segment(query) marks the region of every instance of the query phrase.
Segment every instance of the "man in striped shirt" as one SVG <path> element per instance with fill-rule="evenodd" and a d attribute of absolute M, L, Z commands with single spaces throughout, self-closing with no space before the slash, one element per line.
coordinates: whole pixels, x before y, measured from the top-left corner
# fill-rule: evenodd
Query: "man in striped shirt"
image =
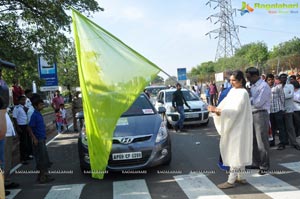
<path fill-rule="evenodd" d="M 284 110 L 284 102 L 285 98 L 283 89 L 282 84 L 275 85 L 274 81 L 274 75 L 272 74 L 267 74 L 266 78 L 266 82 L 267 82 L 271 89 L 271 98 L 270 115 L 270 119 L 272 131 L 273 140 L 270 142 L 270 146 L 275 146 L 275 136 L 276 130 L 279 130 L 279 138 L 280 144 L 279 142 L 277 150 L 282 150 L 284 149 L 284 145 L 287 143 L 287 139 L 284 124 L 284 116 L 283 118 Z"/>

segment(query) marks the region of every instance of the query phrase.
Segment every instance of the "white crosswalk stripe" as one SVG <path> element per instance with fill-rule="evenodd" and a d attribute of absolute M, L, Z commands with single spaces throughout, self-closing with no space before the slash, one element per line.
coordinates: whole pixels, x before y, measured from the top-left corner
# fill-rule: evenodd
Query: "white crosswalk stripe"
<path fill-rule="evenodd" d="M 135 180 L 121 181 L 117 181 L 113 182 L 113 199 L 151 199 L 151 197 L 146 183 L 145 180 L 141 179 L 139 180 Z"/>
<path fill-rule="evenodd" d="M 279 165 L 281 165 L 287 168 L 296 172 L 300 173 L 300 162 L 293 162 L 289 163 L 283 163 Z"/>
<path fill-rule="evenodd" d="M 288 199 L 299 198 L 300 194 L 300 190 L 293 186 L 269 174 L 264 175 L 260 175 L 256 173 L 246 176 L 245 176 L 247 180 L 252 186 L 274 199 Z"/>
<path fill-rule="evenodd" d="M 11 189 L 7 191 L 10 191 L 10 194 L 4 198 L 7 199 L 12 199 L 22 190 L 20 189 Z"/>
<path fill-rule="evenodd" d="M 172 176 L 181 189 L 189 199 L 195 199 L 199 198 L 208 199 L 229 199 L 231 197 L 218 188 L 215 183 L 210 180 L 205 174 L 201 173 L 189 173 L 191 174 Z M 251 170 L 251 173 L 246 173 L 245 177 L 249 184 L 245 186 L 251 186 L 259 190 L 263 194 L 275 199 L 290 199 L 299 198 L 300 194 L 300 189 L 282 180 L 276 176 L 272 176 L 271 173 L 264 175 L 259 175 L 256 170 Z M 112 183 L 113 193 L 113 199 L 150 199 L 152 198 L 147 184 L 145 179 L 136 179 L 138 180 L 115 181 Z M 48 192 L 44 199 L 79 199 L 82 193 L 85 184 L 69 184 L 67 185 L 53 186 Z M 300 162 L 292 162 L 290 163 L 285 163 L 279 164 L 293 171 L 275 172 L 274 174 L 286 174 L 296 172 L 300 173 Z M 22 189 L 12 189 L 10 195 L 5 198 L 7 199 L 14 199 Z M 248 194 L 254 194 L 253 192 Z"/>
<path fill-rule="evenodd" d="M 212 183 L 208 177 L 203 174 L 199 173 L 196 174 L 180 175 L 174 177 L 176 181 L 187 196 L 191 199 L 201 198 L 206 199 L 229 199 L 230 197 L 228 196 L 222 191 L 213 183 Z"/>
<path fill-rule="evenodd" d="M 48 193 L 45 198 L 46 199 L 79 199 L 83 188 L 86 185 L 84 184 L 71 184 L 67 185 L 53 186 Z"/>

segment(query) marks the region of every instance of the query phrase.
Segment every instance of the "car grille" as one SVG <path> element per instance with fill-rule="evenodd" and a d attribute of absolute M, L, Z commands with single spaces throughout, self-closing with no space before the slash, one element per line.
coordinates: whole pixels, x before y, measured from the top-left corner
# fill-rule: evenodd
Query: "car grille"
<path fill-rule="evenodd" d="M 127 137 L 133 139 L 130 143 L 126 143 L 127 144 L 139 142 L 147 141 L 151 139 L 152 135 L 144 135 L 140 136 L 129 136 Z M 122 139 L 125 137 L 114 137 L 113 140 L 113 144 L 121 144 L 125 144 L 123 143 L 122 143 Z"/>
<path fill-rule="evenodd" d="M 188 112 L 186 113 L 191 112 L 200 112 L 202 110 L 200 109 L 185 109 L 184 112 Z"/>
<path fill-rule="evenodd" d="M 151 150 L 146 150 L 148 151 L 142 151 L 142 158 L 138 159 L 126 160 L 112 160 L 112 156 L 110 155 L 109 159 L 108 164 L 110 167 L 118 167 L 129 166 L 140 165 L 144 164 L 148 161 L 150 157 L 152 152 Z"/>

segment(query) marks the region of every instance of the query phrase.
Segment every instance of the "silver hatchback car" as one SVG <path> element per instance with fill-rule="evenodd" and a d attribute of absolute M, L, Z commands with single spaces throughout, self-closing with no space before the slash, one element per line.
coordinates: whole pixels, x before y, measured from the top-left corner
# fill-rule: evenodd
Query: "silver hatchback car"
<path fill-rule="evenodd" d="M 191 108 L 192 109 L 188 109 L 184 104 L 184 110 L 185 116 L 184 125 L 189 125 L 198 124 L 207 125 L 209 122 L 209 113 L 207 109 L 208 105 L 192 92 L 191 91 L 186 89 L 181 90 L 185 99 Z M 176 112 L 172 106 L 172 99 L 173 93 L 177 90 L 173 88 L 165 90 L 161 90 L 158 94 L 157 99 L 155 106 L 158 110 L 161 106 L 166 108 L 166 112 L 165 114 L 167 122 L 167 127 L 170 128 L 176 124 L 179 119 L 180 116 L 178 112 Z"/>
<path fill-rule="evenodd" d="M 166 123 L 162 119 L 161 114 L 165 113 L 165 108 L 161 108 L 157 111 L 145 94 L 141 94 L 126 112 L 125 111 L 119 119 L 114 132 L 112 148 L 107 167 L 108 170 L 114 170 L 118 171 L 123 170 L 129 170 L 146 168 L 164 164 L 165 165 L 169 164 L 172 158 L 171 151 L 171 141 L 169 133 L 166 127 Z M 83 127 L 78 140 L 78 146 L 80 165 L 82 172 L 91 170 L 90 166 L 88 150 L 88 146 L 85 127 Z M 98 156 L 101 156 L 100 151 Z"/>

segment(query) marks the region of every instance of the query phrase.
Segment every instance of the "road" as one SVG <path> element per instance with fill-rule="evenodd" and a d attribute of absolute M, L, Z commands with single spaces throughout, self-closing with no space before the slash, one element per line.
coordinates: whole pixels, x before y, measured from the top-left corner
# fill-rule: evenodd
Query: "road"
<path fill-rule="evenodd" d="M 61 199 L 100 199 L 161 199 L 212 198 L 240 198 L 244 199 L 257 198 L 263 199 L 272 198 L 299 198 L 300 194 L 300 152 L 292 148 L 288 147 L 282 151 L 277 151 L 275 147 L 271 149 L 271 173 L 260 177 L 255 170 L 246 174 L 249 184 L 245 185 L 237 185 L 234 189 L 222 190 L 218 189 L 216 185 L 226 181 L 228 175 L 223 171 L 219 170 L 217 165 L 219 153 L 218 142 L 219 144 L 219 138 L 211 121 L 207 127 L 189 127 L 189 131 L 184 133 L 177 133 L 171 130 L 173 160 L 169 166 L 163 166 L 135 172 L 108 172 L 103 180 L 92 179 L 89 175 L 84 175 L 80 172 L 77 148 L 77 140 L 78 134 L 73 132 L 67 132 L 57 136 L 55 140 L 48 144 L 50 158 L 54 163 L 51 169 L 52 174 L 56 180 L 47 184 L 38 184 L 34 173 L 34 165 L 32 161 L 29 165 L 24 165 L 14 172 L 12 176 L 13 181 L 20 183 L 19 189 L 11 190 L 12 194 L 6 198 L 25 199 Z"/>

